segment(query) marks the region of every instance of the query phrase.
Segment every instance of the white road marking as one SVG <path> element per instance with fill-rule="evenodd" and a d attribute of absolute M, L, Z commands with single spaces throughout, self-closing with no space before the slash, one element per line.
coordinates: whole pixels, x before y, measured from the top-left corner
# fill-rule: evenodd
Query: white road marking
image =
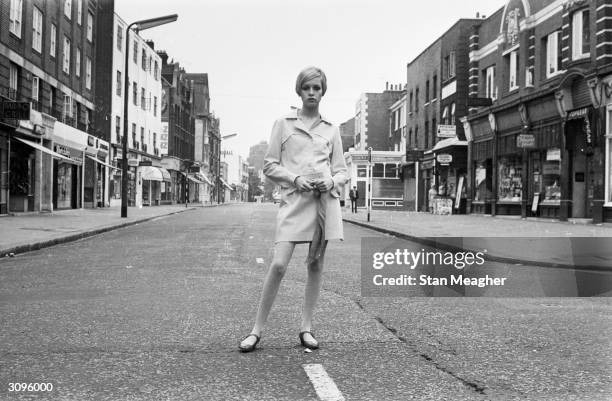
<path fill-rule="evenodd" d="M 302 366 L 314 387 L 318 397 L 321 401 L 344 401 L 345 399 L 335 384 L 333 380 L 329 377 L 324 368 L 321 364 L 304 364 Z"/>
<path fill-rule="evenodd" d="M 263 264 L 264 263 L 264 259 L 262 258 L 256 258 L 256 262 L 259 264 Z"/>

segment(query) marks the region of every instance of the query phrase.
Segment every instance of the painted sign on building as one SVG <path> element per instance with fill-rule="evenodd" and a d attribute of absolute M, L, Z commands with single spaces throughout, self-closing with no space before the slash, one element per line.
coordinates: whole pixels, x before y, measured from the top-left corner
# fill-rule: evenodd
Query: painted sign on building
<path fill-rule="evenodd" d="M 168 154 L 168 132 L 169 126 L 168 122 L 162 122 L 161 124 L 160 145 L 160 155 L 164 156 Z"/>

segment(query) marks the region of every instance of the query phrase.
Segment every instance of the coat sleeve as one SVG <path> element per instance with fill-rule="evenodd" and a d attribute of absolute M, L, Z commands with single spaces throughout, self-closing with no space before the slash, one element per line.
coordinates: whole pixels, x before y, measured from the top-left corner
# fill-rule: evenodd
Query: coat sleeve
<path fill-rule="evenodd" d="M 267 152 L 264 158 L 263 173 L 274 183 L 283 187 L 291 187 L 296 186 L 294 182 L 298 175 L 290 171 L 284 166 L 281 164 L 281 160 L 283 125 L 281 120 L 277 120 L 274 124 L 271 135 Z"/>
<path fill-rule="evenodd" d="M 340 196 L 343 187 L 347 181 L 347 167 L 345 162 L 342 144 L 339 130 L 336 128 L 333 139 L 332 152 L 330 163 L 331 167 L 332 180 L 334 181 L 334 186 L 332 190 L 332 194 Z"/>

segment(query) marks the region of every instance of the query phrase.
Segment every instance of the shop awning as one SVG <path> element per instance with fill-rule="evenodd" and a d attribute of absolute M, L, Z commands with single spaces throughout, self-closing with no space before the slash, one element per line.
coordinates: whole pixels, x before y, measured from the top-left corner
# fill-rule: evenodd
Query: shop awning
<path fill-rule="evenodd" d="M 119 167 L 113 166 L 102 161 L 96 158 L 89 155 L 85 155 L 89 158 L 95 161 L 100 164 L 113 169 L 121 170 Z"/>
<path fill-rule="evenodd" d="M 51 155 L 52 156 L 56 158 L 62 159 L 75 164 L 82 164 L 78 162 L 53 151 L 35 142 L 20 138 L 16 137 L 15 139 L 16 139 L 36 149 Z"/>
<path fill-rule="evenodd" d="M 229 189 L 229 190 L 233 190 L 233 189 L 224 179 L 220 177 L 219 179 L 223 185 Z"/>
<path fill-rule="evenodd" d="M 455 146 L 467 146 L 467 141 L 462 141 L 455 137 L 453 138 L 448 138 L 440 141 L 433 147 L 432 151 L 436 152 L 437 151 L 448 147 Z"/>
<path fill-rule="evenodd" d="M 204 175 L 199 173 L 196 173 L 196 177 L 202 181 L 203 181 L 208 184 L 208 185 L 213 186 L 212 182 Z"/>
<path fill-rule="evenodd" d="M 169 173 L 165 169 L 151 166 L 141 166 L 142 180 L 159 181 L 171 181 Z"/>
<path fill-rule="evenodd" d="M 191 181 L 198 184 L 204 184 L 204 182 L 200 180 L 193 174 L 187 174 L 186 177 Z"/>

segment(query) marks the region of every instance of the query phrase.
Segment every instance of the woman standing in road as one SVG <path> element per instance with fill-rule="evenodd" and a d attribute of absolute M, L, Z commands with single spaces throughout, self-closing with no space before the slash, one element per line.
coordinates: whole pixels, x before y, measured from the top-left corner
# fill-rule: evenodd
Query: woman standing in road
<path fill-rule="evenodd" d="M 300 72 L 297 78 L 295 90 L 302 101 L 302 107 L 277 120 L 273 127 L 268 150 L 264 160 L 264 174 L 281 188 L 281 200 L 277 218 L 274 255 L 265 279 L 255 323 L 250 334 L 243 339 L 238 348 L 243 352 L 249 352 L 255 349 L 294 250 L 296 244 L 310 243 L 309 252 L 306 263 L 308 272 L 299 338 L 303 346 L 312 349 L 318 348 L 318 343 L 311 331 L 313 313 L 320 291 L 324 256 L 328 239 L 344 239 L 339 198 L 347 178 L 347 170 L 344 158 L 339 130 L 319 113 L 319 104 L 327 88 L 327 78 L 320 68 L 310 67 Z"/>

